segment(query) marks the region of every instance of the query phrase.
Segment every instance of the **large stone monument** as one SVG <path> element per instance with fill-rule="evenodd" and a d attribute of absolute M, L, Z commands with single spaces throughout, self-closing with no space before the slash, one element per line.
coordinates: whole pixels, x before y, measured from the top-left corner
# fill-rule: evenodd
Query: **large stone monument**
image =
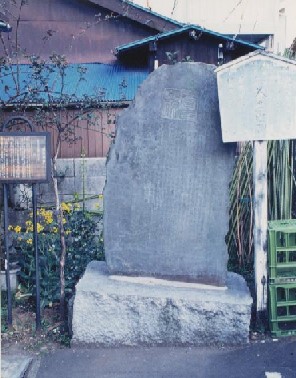
<path fill-rule="evenodd" d="M 225 285 L 227 256 L 225 238 L 228 228 L 228 188 L 234 160 L 231 145 L 222 143 L 217 93 L 216 77 L 213 65 L 197 64 L 180 64 L 173 67 L 164 67 L 155 72 L 140 90 L 134 105 L 119 117 L 116 141 L 107 166 L 107 180 L 105 188 L 105 216 L 104 227 L 107 265 L 112 273 L 163 277 L 173 279 L 220 285 Z"/>
<path fill-rule="evenodd" d="M 237 275 L 226 273 L 227 256 L 225 237 L 228 227 L 228 189 L 233 163 L 233 145 L 222 143 L 215 66 L 199 63 L 181 63 L 173 66 L 163 66 L 154 72 L 141 87 L 133 104 L 118 117 L 116 138 L 107 163 L 107 179 L 104 194 L 104 234 L 106 263 L 92 263 L 76 289 L 73 324 L 73 341 L 110 345 L 127 344 L 186 344 L 237 343 L 247 340 L 250 316 L 251 299 L 244 280 Z"/>

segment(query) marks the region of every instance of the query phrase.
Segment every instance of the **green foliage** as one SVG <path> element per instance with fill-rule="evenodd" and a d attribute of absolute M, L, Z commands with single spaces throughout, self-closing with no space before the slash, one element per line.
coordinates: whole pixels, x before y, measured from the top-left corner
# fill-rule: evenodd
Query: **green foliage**
<path fill-rule="evenodd" d="M 93 260 L 102 260 L 104 257 L 103 240 L 98 229 L 98 225 L 102 218 L 102 212 L 98 212 L 95 216 L 89 212 L 80 210 L 77 204 L 73 206 L 70 204 L 62 204 L 64 216 L 63 221 L 65 229 L 65 237 L 67 249 L 65 268 L 65 289 L 67 296 L 71 296 L 75 289 L 75 285 L 84 272 L 88 263 Z M 40 268 L 40 285 L 41 307 L 50 306 L 55 302 L 59 301 L 60 297 L 60 235 L 51 210 L 40 209 L 38 212 L 38 221 L 37 225 Z M 35 296 L 36 289 L 35 282 L 35 254 L 33 246 L 32 221 L 28 220 L 24 229 L 20 226 L 10 226 L 10 230 L 13 231 L 14 244 L 19 256 L 21 291 Z"/>
<path fill-rule="evenodd" d="M 296 201 L 296 195 L 295 191 L 296 183 L 296 176 L 293 175 L 293 165 L 296 165 L 295 145 L 295 141 L 283 140 L 279 141 L 270 141 L 268 145 L 268 158 L 269 156 L 268 165 L 269 169 L 268 170 L 268 196 L 269 200 L 268 213 L 270 220 L 290 219 L 296 216 L 293 212 L 293 205 Z"/>
<path fill-rule="evenodd" d="M 226 240 L 228 246 L 229 258 L 228 268 L 234 271 L 251 274 L 253 262 L 253 233 L 252 235 L 253 226 L 253 154 L 252 143 L 246 143 L 242 148 L 241 152 L 237 158 L 230 187 L 230 208 L 229 231 Z"/>
<path fill-rule="evenodd" d="M 252 279 L 253 273 L 254 257 L 253 234 L 253 151 L 252 143 L 249 142 L 241 145 L 241 151 L 237 159 L 230 187 L 230 209 L 229 232 L 226 239 L 228 247 L 229 257 L 228 268 L 241 274 L 247 279 Z M 296 141 L 288 140 L 286 141 L 269 141 L 268 147 L 268 219 L 271 220 L 296 218 Z"/>
<path fill-rule="evenodd" d="M 38 236 L 39 258 L 40 276 L 40 284 L 41 306 L 43 307 L 51 305 L 59 299 L 59 292 L 60 288 L 59 281 L 59 236 L 56 234 L 46 234 L 40 233 Z M 21 269 L 19 274 L 22 292 L 29 293 L 35 296 L 36 291 L 35 278 L 35 264 L 34 257 L 35 255 L 33 245 L 28 243 L 32 238 L 27 239 L 25 235 L 22 240 L 18 240 L 17 247 L 19 259 L 19 264 Z"/>
<path fill-rule="evenodd" d="M 8 331 L 7 320 L 8 309 L 7 298 L 7 291 L 2 291 L 1 289 L 1 334 L 2 334 Z M 12 296 L 12 301 L 14 298 L 14 296 Z"/>
<path fill-rule="evenodd" d="M 80 211 L 74 211 L 69 218 L 69 224 L 68 226 L 71 232 L 66 240 L 67 246 L 67 252 L 65 269 L 66 285 L 66 290 L 70 290 L 72 292 L 76 283 L 82 275 L 88 263 L 92 260 L 104 260 L 104 250 L 102 232 L 97 236 L 97 228 L 98 214 L 96 217 L 90 212 L 78 210 Z M 99 215 L 99 220 L 102 220 L 102 214 Z"/>

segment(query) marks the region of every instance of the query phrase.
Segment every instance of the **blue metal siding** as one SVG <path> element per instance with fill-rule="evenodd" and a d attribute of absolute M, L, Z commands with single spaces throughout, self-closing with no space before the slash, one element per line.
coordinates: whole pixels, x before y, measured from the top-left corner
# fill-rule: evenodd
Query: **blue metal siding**
<path fill-rule="evenodd" d="M 89 63 L 87 64 L 70 64 L 65 68 L 64 83 L 62 84 L 61 76 L 56 66 L 52 65 L 45 65 L 42 71 L 41 77 L 35 73 L 32 65 L 22 64 L 18 66 L 20 90 L 20 95 L 16 96 L 16 86 L 14 80 L 17 76 L 17 66 L 15 65 L 0 68 L 0 100 L 5 103 L 10 102 L 14 103 L 19 101 L 40 102 L 59 102 L 61 91 L 72 103 L 80 101 L 87 96 L 94 100 L 110 101 L 115 102 L 133 100 L 138 88 L 147 77 L 149 73 L 147 69 L 130 69 L 117 64 L 111 65 L 96 63 Z"/>

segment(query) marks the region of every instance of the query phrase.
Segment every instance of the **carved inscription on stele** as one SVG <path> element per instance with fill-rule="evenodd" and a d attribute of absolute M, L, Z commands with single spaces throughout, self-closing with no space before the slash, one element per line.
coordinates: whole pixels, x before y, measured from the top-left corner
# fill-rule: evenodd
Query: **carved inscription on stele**
<path fill-rule="evenodd" d="M 195 117 L 196 113 L 196 100 L 193 91 L 185 89 L 165 88 L 162 100 L 162 107 L 161 118 L 168 119 L 186 121 L 190 120 Z"/>

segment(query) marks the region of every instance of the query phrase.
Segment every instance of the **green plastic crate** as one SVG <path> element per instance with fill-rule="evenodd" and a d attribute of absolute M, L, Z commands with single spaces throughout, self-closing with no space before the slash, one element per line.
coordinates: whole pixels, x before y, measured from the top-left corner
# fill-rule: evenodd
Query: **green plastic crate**
<path fill-rule="evenodd" d="M 291 273 L 290 272 L 287 272 L 287 274 L 284 274 L 284 275 L 278 275 L 274 277 L 271 277 L 269 276 L 269 284 L 286 284 L 286 283 L 295 283 L 296 284 L 296 276 L 295 275 L 292 275 L 294 272 Z M 289 276 L 288 273 L 290 273 Z"/>
<path fill-rule="evenodd" d="M 296 335 L 296 321 L 291 321 L 279 320 L 281 321 L 275 320 L 271 320 L 270 323 L 270 327 L 271 335 L 274 337 L 294 336 Z"/>
<path fill-rule="evenodd" d="M 296 334 L 296 283 L 287 283 L 283 284 L 269 284 L 269 306 L 270 328 L 272 334 L 276 336 L 284 336 Z"/>
<path fill-rule="evenodd" d="M 272 283 L 296 282 L 296 220 L 282 220 L 280 221 L 273 221 L 269 222 L 268 252 L 269 272 L 269 282 Z"/>
<path fill-rule="evenodd" d="M 281 278 L 280 282 L 284 282 L 284 278 L 289 282 L 296 282 L 296 247 L 276 247 L 274 251 L 270 250 L 268 258 L 269 262 L 269 274 L 270 282 L 277 282 L 273 279 Z"/>
<path fill-rule="evenodd" d="M 269 247 L 270 251 L 274 250 L 278 247 L 296 247 L 296 219 L 292 219 L 290 220 L 282 220 L 272 221 L 268 222 L 269 240 Z"/>

